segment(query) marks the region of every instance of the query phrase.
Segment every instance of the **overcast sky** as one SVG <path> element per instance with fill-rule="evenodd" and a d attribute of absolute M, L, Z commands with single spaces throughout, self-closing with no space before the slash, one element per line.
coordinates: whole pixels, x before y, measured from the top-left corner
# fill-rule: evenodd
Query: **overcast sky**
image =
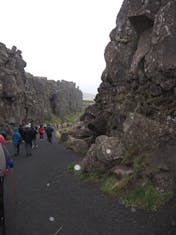
<path fill-rule="evenodd" d="M 26 71 L 36 76 L 43 76 L 49 78 L 47 79 L 74 81 L 80 88 L 83 92 L 96 93 L 97 89 L 101 82 L 101 75 L 105 67 L 104 52 L 106 46 L 110 40 L 109 35 L 110 31 L 115 27 L 116 18 L 122 4 L 122 0 L 1 0 L 1 11 L 0 15 L 1 29 L 1 40 L 9 49 L 14 45 L 22 51 L 23 58 L 27 63 Z"/>

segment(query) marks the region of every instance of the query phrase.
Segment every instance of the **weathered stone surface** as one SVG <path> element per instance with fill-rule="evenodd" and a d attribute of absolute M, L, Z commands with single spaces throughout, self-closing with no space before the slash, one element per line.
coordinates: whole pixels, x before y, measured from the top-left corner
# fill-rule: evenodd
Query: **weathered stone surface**
<path fill-rule="evenodd" d="M 98 165 L 97 160 L 101 163 L 107 164 L 109 160 L 106 151 L 110 143 L 110 138 L 116 138 L 116 153 L 120 152 L 121 158 L 130 154 L 130 149 L 137 148 L 136 155 L 141 157 L 148 156 L 141 159 L 146 159 L 145 170 L 146 174 L 141 174 L 141 176 L 151 178 L 155 177 L 157 169 L 160 169 L 162 175 L 156 176 L 156 181 L 161 183 L 166 191 L 172 188 L 176 187 L 176 169 L 174 153 L 174 148 L 176 141 L 176 53 L 175 45 L 176 37 L 176 1 L 170 0 L 124 0 L 123 4 L 116 20 L 116 27 L 110 34 L 110 41 L 105 50 L 105 55 L 106 67 L 102 74 L 102 82 L 99 87 L 95 100 L 95 104 L 87 108 L 81 119 L 89 129 L 93 132 L 93 136 L 97 137 L 95 141 L 94 150 L 87 153 L 85 162 L 89 165 L 88 159 L 92 160 L 92 155 L 94 156 L 96 169 Z M 162 169 L 158 168 L 161 161 L 164 168 Z M 165 158 L 161 153 L 163 149 L 167 149 L 164 153 Z M 118 161 L 114 167 L 119 167 Z M 169 184 L 165 184 L 169 177 Z M 123 166 L 123 162 L 119 163 Z"/>
<path fill-rule="evenodd" d="M 150 118 L 158 119 L 160 121 L 166 121 L 168 115 L 176 120 L 175 111 L 176 104 L 174 92 L 176 85 L 174 58 L 176 54 L 174 43 L 176 37 L 174 28 L 175 22 L 175 1 L 170 1 L 166 2 L 162 1 L 136 1 L 125 0 L 119 13 L 116 21 L 117 25 L 110 35 L 111 41 L 107 46 L 105 52 L 106 68 L 102 75 L 102 83 L 99 87 L 95 105 L 88 108 L 83 117 L 83 120 L 88 121 L 88 126 L 98 135 L 102 134 L 117 135 L 123 130 L 121 128 L 127 112 L 138 112 Z M 105 122 L 99 121 L 99 117 Z M 102 130 L 99 129 L 103 126 Z"/>
<path fill-rule="evenodd" d="M 88 150 L 88 145 L 84 140 L 75 138 L 71 136 L 68 136 L 68 140 L 66 142 L 66 146 L 71 149 L 75 151 L 76 152 L 80 153 L 84 153 L 85 154 Z"/>
<path fill-rule="evenodd" d="M 153 151 L 159 148 L 159 145 L 163 142 L 170 142 L 168 141 L 176 138 L 176 131 L 175 129 L 170 127 L 170 128 L 166 125 L 162 125 L 162 124 L 156 121 L 147 118 L 140 114 L 134 113 L 129 113 L 129 114 L 123 124 L 123 142 L 125 146 L 138 146 L 141 150 L 142 151 Z"/>
<path fill-rule="evenodd" d="M 99 161 L 96 156 L 96 145 L 94 144 L 92 144 L 87 153 L 85 157 L 81 163 L 81 168 L 83 172 L 88 172 L 95 171 L 99 170 L 97 171 L 104 171 L 106 168 L 103 162 Z"/>
<path fill-rule="evenodd" d="M 171 178 L 169 173 L 157 173 L 159 174 L 155 174 L 154 178 L 154 182 L 156 183 L 159 188 L 160 191 L 162 192 L 169 191 L 173 191 L 174 186 L 174 182 L 172 178 Z"/>
<path fill-rule="evenodd" d="M 112 168 L 117 162 L 121 162 L 123 155 L 123 147 L 119 141 L 120 140 L 116 137 L 109 137 L 104 135 L 100 135 L 102 136 L 97 137 L 95 143 L 96 144 L 92 144 L 87 153 L 83 161 L 83 166 L 85 166 L 81 169 L 84 171 L 98 170 L 102 171 L 103 170 Z"/>
<path fill-rule="evenodd" d="M 161 163 L 158 165 L 158 169 L 161 171 L 165 172 L 169 172 L 170 170 L 168 166 L 169 165 L 163 164 L 165 163 Z"/>
<path fill-rule="evenodd" d="M 62 142 L 66 142 L 67 141 L 69 137 L 69 133 L 65 132 L 61 134 L 60 141 Z"/>
<path fill-rule="evenodd" d="M 82 93 L 76 85 L 76 84 L 72 82 L 63 81 L 52 81 L 42 77 L 36 77 L 28 73 L 26 73 L 24 69 L 26 65 L 26 63 L 23 59 L 20 51 L 14 46 L 10 49 L 6 48 L 5 44 L 0 43 L 0 110 L 1 114 L 0 119 L 0 123 L 1 127 L 10 127 L 10 125 L 17 125 L 24 122 L 33 122 L 38 124 L 43 123 L 46 114 L 52 112 L 61 117 L 66 113 L 71 112 L 76 112 L 81 110 L 82 106 Z"/>
<path fill-rule="evenodd" d="M 116 166 L 112 168 L 111 171 L 113 173 L 117 175 L 117 177 L 121 178 L 129 176 L 133 174 L 134 173 L 133 169 L 125 166 Z"/>
<path fill-rule="evenodd" d="M 120 140 L 119 141 L 118 137 L 110 137 L 103 135 L 96 138 L 96 140 L 95 145 L 96 143 L 96 155 L 99 160 L 106 163 L 107 162 L 116 160 L 124 158 L 123 157 L 123 149 L 121 145 Z"/>
<path fill-rule="evenodd" d="M 93 134 L 92 131 L 83 125 L 84 126 L 82 126 L 79 128 L 77 127 L 74 132 L 75 133 L 73 133 L 75 137 L 83 139 L 93 136 L 91 135 Z"/>

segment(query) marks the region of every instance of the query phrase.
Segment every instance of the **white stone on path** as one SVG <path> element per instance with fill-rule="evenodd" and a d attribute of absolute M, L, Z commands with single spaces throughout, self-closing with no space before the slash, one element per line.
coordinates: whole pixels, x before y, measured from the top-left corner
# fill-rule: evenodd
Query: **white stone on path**
<path fill-rule="evenodd" d="M 53 217 L 49 217 L 49 221 L 51 222 L 55 221 L 55 218 Z"/>
<path fill-rule="evenodd" d="M 111 150 L 110 149 L 106 149 L 106 153 L 109 154 L 111 154 Z"/>
<path fill-rule="evenodd" d="M 74 166 L 74 170 L 76 171 L 80 171 L 81 170 L 81 166 L 77 164 L 77 165 Z"/>

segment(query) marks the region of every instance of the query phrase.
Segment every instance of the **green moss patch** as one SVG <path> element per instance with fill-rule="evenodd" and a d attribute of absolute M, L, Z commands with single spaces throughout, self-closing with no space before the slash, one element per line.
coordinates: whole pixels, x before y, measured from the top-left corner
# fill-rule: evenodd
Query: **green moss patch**
<path fill-rule="evenodd" d="M 119 181 L 116 177 L 112 176 L 110 176 L 106 178 L 103 182 L 100 189 L 101 189 L 102 192 L 107 193 L 113 197 L 117 197 L 116 196 L 118 192 L 119 185 Z"/>
<path fill-rule="evenodd" d="M 136 157 L 133 161 L 133 167 L 135 175 L 140 174 L 138 173 L 142 172 L 143 168 L 144 170 L 145 164 L 145 158 L 140 157 Z"/>
<path fill-rule="evenodd" d="M 61 119 L 55 114 L 51 112 L 47 112 L 45 113 L 44 114 L 44 122 L 47 123 L 57 124 L 61 122 Z"/>
<path fill-rule="evenodd" d="M 82 114 L 83 113 L 77 112 L 79 113 L 75 112 L 77 113 L 69 113 L 65 114 L 63 118 L 62 119 L 63 122 L 70 123 L 76 122 L 78 119 L 79 121 L 79 119 Z"/>
<path fill-rule="evenodd" d="M 109 177 L 104 178 L 104 179 L 100 188 L 102 192 L 109 194 L 111 197 L 116 198 L 118 197 L 131 180 L 133 178 L 129 177 L 125 177 L 121 179 L 116 179 L 118 178 L 112 175 L 107 176 Z"/>
<path fill-rule="evenodd" d="M 123 163 L 127 165 L 129 165 L 133 163 L 133 161 L 134 157 L 138 154 L 139 150 L 139 147 L 136 145 L 133 145 L 129 146 L 126 150 L 124 154 L 124 158 L 122 162 Z"/>
<path fill-rule="evenodd" d="M 154 186 L 150 184 L 145 184 L 147 185 L 140 186 L 138 187 L 134 190 L 128 193 L 126 197 L 123 200 L 122 198 L 122 203 L 127 206 L 131 206 L 143 208 L 149 210 L 156 210 L 160 208 L 161 207 L 172 198 L 173 194 L 172 192 L 159 192 Z"/>

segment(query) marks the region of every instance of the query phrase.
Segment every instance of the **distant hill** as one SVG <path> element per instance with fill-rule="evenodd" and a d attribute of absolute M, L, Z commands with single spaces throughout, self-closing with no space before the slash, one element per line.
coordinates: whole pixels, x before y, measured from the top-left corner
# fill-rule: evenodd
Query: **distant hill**
<path fill-rule="evenodd" d="M 95 97 L 95 94 L 85 93 L 83 93 L 83 100 L 89 101 L 93 101 Z"/>

